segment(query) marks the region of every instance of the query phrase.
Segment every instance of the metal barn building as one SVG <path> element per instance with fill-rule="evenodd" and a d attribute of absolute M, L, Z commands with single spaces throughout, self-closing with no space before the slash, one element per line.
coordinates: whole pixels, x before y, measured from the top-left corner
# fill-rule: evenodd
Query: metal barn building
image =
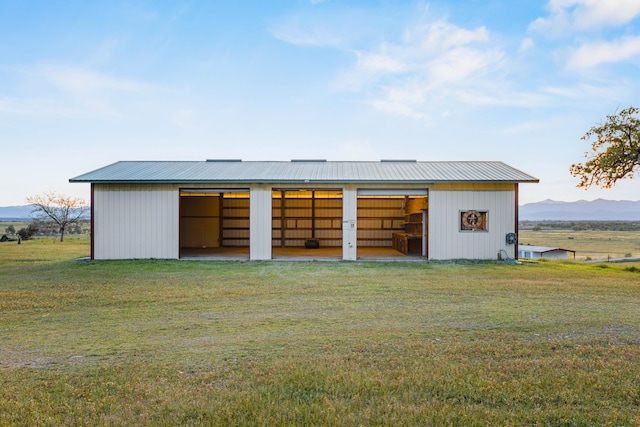
<path fill-rule="evenodd" d="M 118 162 L 73 178 L 69 182 L 91 184 L 92 259 L 170 259 L 204 257 L 261 260 L 294 257 L 322 257 L 346 260 L 395 257 L 412 257 L 436 260 L 461 259 L 497 259 L 500 253 L 516 258 L 516 239 L 518 231 L 518 183 L 536 183 L 537 179 L 501 162 L 483 161 L 461 162 L 426 162 L 411 160 L 386 160 L 370 162 L 309 160 L 273 161 L 208 160 L 204 161 L 128 161 Z"/>

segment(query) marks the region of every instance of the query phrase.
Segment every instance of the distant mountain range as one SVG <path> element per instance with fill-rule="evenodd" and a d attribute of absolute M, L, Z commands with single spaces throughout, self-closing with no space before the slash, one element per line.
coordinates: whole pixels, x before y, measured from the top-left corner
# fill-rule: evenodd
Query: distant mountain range
<path fill-rule="evenodd" d="M 624 220 L 631 221 L 640 220 L 640 201 L 622 201 L 599 199 L 591 201 L 582 200 L 573 202 L 566 202 L 549 200 L 521 205 L 519 209 L 519 220 L 557 220 L 578 221 L 583 220 L 606 221 Z"/>
<path fill-rule="evenodd" d="M 24 205 L 22 206 L 14 206 L 0 207 L 0 220 L 5 221 L 31 221 L 32 217 L 33 217 L 32 213 L 34 209 L 34 205 Z M 87 219 L 89 219 L 88 214 L 87 215 Z"/>
<path fill-rule="evenodd" d="M 564 220 L 573 221 L 588 220 L 628 220 L 632 221 L 640 220 L 640 201 L 621 201 L 598 199 L 591 201 L 582 200 L 573 202 L 546 200 L 539 202 L 525 204 L 519 207 L 519 220 Z M 30 204 L 23 206 L 16 206 L 0 207 L 0 220 L 9 221 L 30 220 L 33 208 Z"/>
<path fill-rule="evenodd" d="M 0 207 L 0 220 L 9 221 L 23 221 L 32 219 L 31 213 L 33 209 L 33 205 L 26 205 L 22 206 L 16 206 Z"/>

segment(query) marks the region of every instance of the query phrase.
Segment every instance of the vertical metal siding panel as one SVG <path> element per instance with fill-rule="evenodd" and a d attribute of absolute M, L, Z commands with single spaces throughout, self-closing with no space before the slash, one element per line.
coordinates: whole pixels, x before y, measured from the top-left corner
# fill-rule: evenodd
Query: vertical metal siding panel
<path fill-rule="evenodd" d="M 162 227 L 162 231 L 158 233 L 154 233 L 151 227 L 149 227 L 150 237 L 147 244 L 151 245 L 150 252 L 154 254 L 153 256 L 157 258 L 170 258 L 171 249 L 168 245 L 169 241 L 168 236 L 170 232 L 170 224 L 162 221 L 158 212 L 161 210 L 170 210 L 171 208 L 170 204 L 171 200 L 170 193 L 164 185 L 162 189 L 163 190 L 153 193 L 150 202 L 150 216 L 152 223 Z"/>
<path fill-rule="evenodd" d="M 272 222 L 272 188 L 251 188 L 250 193 L 250 259 L 255 260 L 260 260 L 271 259 L 271 244 Z"/>
<path fill-rule="evenodd" d="M 119 239 L 120 228 L 112 228 L 112 224 L 119 213 L 119 206 L 114 201 L 114 194 L 113 189 L 109 187 L 106 190 L 105 197 L 105 202 L 107 206 L 107 214 L 104 219 L 105 225 L 103 229 L 104 247 L 104 257 L 107 259 L 112 259 L 117 258 L 117 254 L 113 251 L 115 241 Z"/>
<path fill-rule="evenodd" d="M 143 240 L 140 247 L 152 258 L 165 258 L 166 248 L 157 244 L 159 239 L 167 233 L 166 228 L 157 233 L 153 233 L 154 227 L 159 227 L 162 225 L 158 222 L 156 213 L 158 207 L 165 198 L 164 188 L 153 191 L 144 191 L 143 205 L 148 211 L 147 216 L 148 220 L 145 223 L 145 231 L 143 236 L 141 236 Z"/>
<path fill-rule="evenodd" d="M 179 189 L 176 185 L 167 187 L 167 199 L 165 203 L 169 207 L 164 209 L 160 209 L 161 216 L 159 220 L 168 226 L 168 231 L 165 235 L 166 240 L 162 243 L 168 252 L 166 257 L 175 259 L 179 258 Z"/>
<path fill-rule="evenodd" d="M 101 259 L 101 250 L 100 246 L 102 241 L 101 236 L 102 220 L 104 207 L 102 200 L 104 193 L 102 190 L 102 186 L 94 184 L 93 201 L 93 223 L 91 223 L 93 235 L 94 259 Z"/>
<path fill-rule="evenodd" d="M 150 250 L 149 238 L 152 236 L 149 233 L 150 226 L 152 226 L 151 219 L 149 215 L 151 211 L 149 204 L 150 197 L 150 190 L 140 189 L 137 196 L 138 208 L 136 211 L 136 219 L 139 225 L 136 231 L 136 237 L 137 243 L 134 248 L 136 258 L 153 258 L 153 254 Z"/>
<path fill-rule="evenodd" d="M 448 217 L 451 222 L 449 230 L 451 234 L 450 238 L 452 245 L 450 249 L 449 258 L 464 258 L 468 257 L 463 253 L 466 247 L 465 242 L 459 232 L 459 226 L 458 211 L 462 208 L 467 209 L 470 202 L 466 200 L 460 192 L 449 192 Z"/>
<path fill-rule="evenodd" d="M 355 187 L 351 186 L 343 188 L 343 210 L 342 219 L 349 225 L 352 223 L 357 224 L 357 191 Z M 343 243 L 342 247 L 343 251 L 343 260 L 357 260 L 357 225 L 356 225 L 354 229 L 342 230 L 342 239 Z"/>
<path fill-rule="evenodd" d="M 116 201 L 117 194 L 114 188 L 108 188 L 109 217 L 107 219 L 108 225 L 106 232 L 108 235 L 105 240 L 105 254 L 108 259 L 115 259 L 119 258 L 117 251 L 116 242 L 120 241 L 122 235 L 125 231 L 125 227 L 129 226 L 124 224 L 119 227 L 114 228 L 111 224 L 116 222 L 121 213 L 121 206 Z"/>
<path fill-rule="evenodd" d="M 118 258 L 117 249 L 114 242 L 120 241 L 121 237 L 124 232 L 124 227 L 128 227 L 128 225 L 123 225 L 120 227 L 113 228 L 112 223 L 115 223 L 120 214 L 121 208 L 116 202 L 116 196 L 117 194 L 114 187 L 108 187 L 107 199 L 109 214 L 107 219 L 106 217 L 107 226 L 105 230 L 105 255 L 107 259 L 114 259 Z"/>
<path fill-rule="evenodd" d="M 170 185 L 165 185 L 154 191 L 149 191 L 147 195 L 149 203 L 148 204 L 148 216 L 151 220 L 148 229 L 148 234 L 144 237 L 148 246 L 147 251 L 153 258 L 174 259 L 179 257 L 179 252 L 178 231 L 177 233 L 179 195 L 177 187 Z"/>
<path fill-rule="evenodd" d="M 175 186 L 111 185 L 96 189 L 96 259 L 163 258 L 178 258 L 178 235 L 177 231 L 178 213 L 178 190 Z"/>
<path fill-rule="evenodd" d="M 117 258 L 133 258 L 135 253 L 135 248 L 138 243 L 138 234 L 135 230 L 139 230 L 138 215 L 136 214 L 139 210 L 138 203 L 138 199 L 128 185 L 124 188 L 120 188 L 113 194 L 114 200 L 118 207 L 118 218 L 122 225 L 119 227 L 120 233 L 119 239 L 113 244 L 118 248 Z"/>
<path fill-rule="evenodd" d="M 514 258 L 517 247 L 517 245 L 507 245 L 505 241 L 506 235 L 511 232 L 515 232 L 515 218 L 516 212 L 515 207 L 516 199 L 516 195 L 515 191 L 506 191 L 502 192 L 498 208 L 501 210 L 502 214 L 500 225 L 500 234 L 496 238 L 496 245 L 506 250 L 507 254 L 510 258 Z"/>
<path fill-rule="evenodd" d="M 492 225 L 490 231 L 492 234 L 492 247 L 487 249 L 493 257 L 497 258 L 499 250 L 507 245 L 504 244 L 506 232 L 510 218 L 513 218 L 514 212 L 505 202 L 508 198 L 510 192 L 504 191 L 502 192 L 494 192 L 493 205 L 492 212 L 495 212 Z"/>
<path fill-rule="evenodd" d="M 511 191 L 431 191 L 430 196 L 429 226 L 430 240 L 430 259 L 452 259 L 459 258 L 482 259 L 495 259 L 501 249 L 506 249 L 510 257 L 513 256 L 514 247 L 507 247 L 503 240 L 507 232 L 512 232 L 515 210 L 515 193 Z M 459 232 L 459 210 L 475 209 L 488 212 L 488 232 Z"/>
<path fill-rule="evenodd" d="M 121 204 L 121 219 L 127 223 L 127 231 L 128 239 L 124 236 L 120 239 L 120 248 L 122 252 L 122 257 L 127 258 L 141 258 L 136 254 L 139 243 L 140 227 L 140 220 L 139 222 L 140 213 L 139 194 L 132 189 L 130 190 L 125 190 L 119 193 L 120 198 L 123 202 Z"/>
<path fill-rule="evenodd" d="M 119 192 L 115 186 L 109 189 L 109 202 L 112 207 L 112 211 L 108 221 L 111 223 L 121 222 L 120 227 L 110 229 L 110 237 L 108 240 L 108 245 L 106 251 L 111 259 L 123 258 L 124 254 L 119 250 L 122 246 L 123 237 L 129 230 L 131 224 L 125 222 L 123 216 L 123 204 L 121 200 L 122 196 L 120 190 Z M 121 245 L 117 245 L 119 241 Z"/>
<path fill-rule="evenodd" d="M 135 189 L 131 189 L 126 196 L 128 204 L 134 207 L 130 210 L 123 206 L 123 217 L 134 225 L 134 226 L 130 228 L 131 244 L 125 245 L 122 247 L 127 258 L 148 258 L 143 256 L 144 252 L 141 247 L 143 243 L 142 237 L 145 233 L 144 226 L 143 209 L 144 203 L 143 201 L 144 193 Z"/>
<path fill-rule="evenodd" d="M 114 200 L 118 207 L 118 217 L 121 223 L 119 239 L 113 244 L 118 248 L 117 258 L 133 258 L 134 249 L 137 245 L 138 235 L 136 231 L 140 227 L 137 220 L 138 216 L 137 213 L 139 209 L 135 195 L 129 188 L 131 186 L 127 186 L 114 193 Z"/>
<path fill-rule="evenodd" d="M 430 226 L 432 234 L 432 238 L 431 243 L 433 247 L 432 256 L 433 259 L 445 259 L 444 253 L 447 249 L 448 241 L 444 237 L 444 233 L 448 226 L 445 211 L 446 211 L 445 207 L 446 201 L 443 192 L 439 191 L 430 195 L 430 205 L 434 207 L 437 215 L 432 222 L 430 219 Z"/>
<path fill-rule="evenodd" d="M 146 218 L 148 219 L 142 223 L 144 232 L 142 236 L 140 236 L 142 241 L 139 247 L 144 253 L 148 253 L 153 258 L 158 258 L 156 248 L 153 244 L 156 236 L 152 233 L 153 227 L 157 225 L 154 220 L 155 214 L 155 203 L 160 195 L 161 195 L 159 190 L 155 191 L 143 191 L 142 205 L 147 213 Z M 160 234 L 165 232 L 162 230 Z"/>
<path fill-rule="evenodd" d="M 113 259 L 118 258 L 116 243 L 120 238 L 121 229 L 118 225 L 118 218 L 121 208 L 117 202 L 116 194 L 112 185 L 103 185 L 99 190 L 96 228 L 97 228 L 96 242 L 98 247 L 97 254 L 97 259 Z"/>
<path fill-rule="evenodd" d="M 140 193 L 132 189 L 122 190 L 118 195 L 121 201 L 121 212 L 120 216 L 124 222 L 128 223 L 127 230 L 127 234 L 120 239 L 120 249 L 123 258 L 143 258 L 138 255 L 138 248 L 140 243 L 141 227 L 140 212 L 141 208 L 140 197 Z"/>
<path fill-rule="evenodd" d="M 472 235 L 472 245 L 469 245 L 472 250 L 467 256 L 468 258 L 477 259 L 483 259 L 487 258 L 486 254 L 489 241 L 491 240 L 491 233 L 493 233 L 489 227 L 488 232 L 474 233 Z M 486 193 L 482 192 L 465 192 L 472 200 L 471 208 L 483 211 L 487 211 L 491 214 L 492 211 L 490 207 L 491 202 L 490 198 L 485 197 Z"/>
<path fill-rule="evenodd" d="M 168 198 L 167 192 L 163 186 L 162 191 L 158 191 L 151 194 L 149 198 L 150 214 L 150 223 L 147 227 L 147 232 L 150 238 L 146 241 L 150 248 L 150 252 L 154 258 L 168 258 L 169 249 L 163 244 L 167 241 L 166 237 L 169 232 L 169 228 L 165 228 L 162 233 L 152 233 L 152 224 L 162 224 L 158 213 L 162 208 Z M 170 209 L 170 207 L 167 203 L 165 209 Z"/>
<path fill-rule="evenodd" d="M 429 250 L 428 259 L 437 259 L 440 250 L 438 240 L 437 229 L 436 225 L 440 223 L 439 206 L 439 198 L 436 192 L 430 190 L 429 194 L 428 229 L 428 246 Z"/>
<path fill-rule="evenodd" d="M 145 251 L 142 246 L 145 244 L 143 237 L 146 233 L 145 226 L 149 219 L 144 217 L 144 192 L 137 189 L 132 189 L 128 192 L 127 197 L 128 205 L 132 204 L 135 208 L 131 210 L 127 209 L 127 205 L 123 205 L 123 217 L 134 225 L 134 226 L 130 228 L 130 235 L 132 236 L 132 240 L 131 244 L 122 246 L 127 258 L 150 258 L 151 256 L 145 257 Z"/>
<path fill-rule="evenodd" d="M 451 211 L 450 207 L 453 202 L 451 199 L 453 195 L 449 192 L 443 192 L 442 195 L 442 207 L 441 205 L 442 212 L 441 212 L 444 222 L 445 227 L 442 228 L 441 233 L 441 238 L 446 244 L 445 249 L 442 254 L 441 258 L 446 259 L 452 259 L 452 252 L 453 240 L 451 235 L 452 231 L 451 229 L 454 225 L 452 219 Z"/>
<path fill-rule="evenodd" d="M 439 223 L 436 227 L 437 231 L 437 240 L 436 244 L 439 248 L 437 259 L 446 259 L 450 258 L 449 254 L 450 252 L 451 240 L 448 235 L 451 224 L 449 216 L 449 208 L 450 200 L 448 200 L 449 194 L 442 192 L 438 192 L 439 197 L 438 199 Z"/>
<path fill-rule="evenodd" d="M 116 203 L 116 196 L 117 194 L 114 187 L 108 187 L 107 199 L 109 215 L 105 220 L 108 224 L 105 230 L 105 257 L 108 259 L 114 259 L 118 257 L 115 246 L 115 242 L 121 240 L 121 234 L 124 233 L 124 227 L 128 227 L 124 224 L 120 227 L 113 229 L 110 223 L 115 223 L 116 219 L 120 214 L 121 207 Z"/>
<path fill-rule="evenodd" d="M 95 240 L 96 259 L 106 259 L 106 243 L 107 235 L 106 226 L 107 228 L 106 219 L 109 216 L 111 207 L 108 203 L 108 194 L 104 186 L 96 187 L 96 200 L 95 217 L 96 223 L 94 232 L 95 236 Z"/>
<path fill-rule="evenodd" d="M 105 193 L 104 189 L 102 185 L 94 185 L 94 197 L 93 201 L 94 203 L 93 207 L 94 211 L 94 223 L 92 224 L 94 241 L 94 259 L 104 259 L 103 241 L 104 243 L 103 233 L 106 204 L 104 203 Z"/>
<path fill-rule="evenodd" d="M 452 194 L 448 192 L 443 192 L 441 200 L 441 214 L 444 222 L 444 226 L 440 232 L 441 234 L 441 239 L 445 244 L 444 250 L 441 254 L 442 259 L 452 259 L 452 248 L 453 240 L 450 235 L 452 233 L 451 229 L 453 225 L 451 215 L 451 211 L 450 206 L 452 203 L 452 199 L 451 201 Z"/>
<path fill-rule="evenodd" d="M 483 258 L 496 259 L 498 255 L 499 247 L 498 249 L 499 237 L 504 234 L 501 233 L 503 227 L 499 226 L 503 222 L 502 220 L 505 216 L 504 209 L 499 208 L 502 195 L 498 192 L 487 193 L 487 200 L 488 204 L 487 209 L 489 211 L 490 215 L 488 227 L 489 238 L 483 248 L 484 253 Z"/>

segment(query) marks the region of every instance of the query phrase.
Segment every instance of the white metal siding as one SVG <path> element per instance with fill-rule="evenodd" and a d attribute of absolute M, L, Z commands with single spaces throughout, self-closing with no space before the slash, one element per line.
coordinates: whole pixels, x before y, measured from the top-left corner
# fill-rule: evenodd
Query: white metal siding
<path fill-rule="evenodd" d="M 540 258 L 563 259 L 568 259 L 568 252 L 561 250 L 555 250 L 543 252 L 532 251 L 530 250 L 523 249 L 519 251 L 519 256 L 523 258 L 530 258 L 535 259 Z"/>
<path fill-rule="evenodd" d="M 94 215 L 94 259 L 146 259 L 150 258 L 167 259 L 179 257 L 179 214 L 178 210 L 179 196 L 177 187 L 173 185 L 96 185 L 94 187 L 93 203 Z"/>
<path fill-rule="evenodd" d="M 271 259 L 272 255 L 271 251 L 272 241 L 272 191 L 270 187 L 267 188 L 252 188 L 250 194 L 250 260 L 266 260 Z"/>
<path fill-rule="evenodd" d="M 506 233 L 515 232 L 515 191 L 430 191 L 429 196 L 429 209 L 428 213 L 429 221 L 429 258 L 437 260 L 456 259 L 497 259 L 500 249 L 506 250 L 508 257 L 514 257 L 515 251 L 515 245 L 507 245 L 505 241 Z M 488 226 L 486 231 L 460 232 L 460 211 L 467 210 L 487 211 Z"/>
<path fill-rule="evenodd" d="M 342 234 L 343 250 L 343 260 L 357 260 L 357 228 L 356 224 L 357 218 L 357 190 L 353 187 L 345 187 L 343 190 L 343 230 Z"/>

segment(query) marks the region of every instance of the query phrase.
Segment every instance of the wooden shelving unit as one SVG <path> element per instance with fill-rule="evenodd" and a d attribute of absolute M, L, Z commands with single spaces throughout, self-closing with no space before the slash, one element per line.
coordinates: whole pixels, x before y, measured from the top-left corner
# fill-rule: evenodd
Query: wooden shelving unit
<path fill-rule="evenodd" d="M 221 239 L 223 247 L 249 246 L 250 234 L 249 228 L 250 226 L 250 202 L 248 194 L 246 197 L 241 197 L 221 198 Z"/>
<path fill-rule="evenodd" d="M 317 239 L 322 247 L 336 247 L 342 245 L 342 198 L 325 192 L 308 191 L 301 195 L 294 191 L 280 191 L 279 197 L 272 198 L 272 247 L 304 247 L 306 240 Z"/>
<path fill-rule="evenodd" d="M 396 198 L 387 198 L 358 196 L 358 204 L 357 219 L 358 247 L 392 247 L 392 233 L 402 231 L 404 219 L 402 208 L 403 200 Z"/>
<path fill-rule="evenodd" d="M 427 224 L 427 219 L 426 212 L 428 207 L 426 198 L 417 198 L 413 199 L 407 199 L 403 224 L 405 229 L 401 232 L 395 232 L 393 235 L 393 248 L 405 254 L 414 254 L 423 255 L 423 224 L 425 228 Z"/>

